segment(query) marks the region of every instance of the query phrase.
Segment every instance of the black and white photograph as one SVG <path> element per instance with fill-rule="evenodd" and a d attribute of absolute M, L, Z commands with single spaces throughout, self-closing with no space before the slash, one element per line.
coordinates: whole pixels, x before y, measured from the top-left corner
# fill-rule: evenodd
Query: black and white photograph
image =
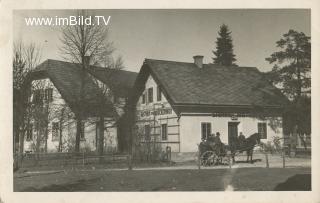
<path fill-rule="evenodd" d="M 10 183 L 11 196 L 29 194 L 34 198 L 42 194 L 65 194 L 76 191 L 80 195 L 92 194 L 83 192 L 100 192 L 96 196 L 107 194 L 120 195 L 135 191 L 137 195 L 164 194 L 180 192 L 184 195 L 202 192 L 209 195 L 194 202 L 214 201 L 216 195 L 237 193 L 246 202 L 252 202 L 247 192 L 273 192 L 280 196 L 314 191 L 314 173 L 317 169 L 312 162 L 319 157 L 312 152 L 314 146 L 313 115 L 313 62 L 312 8 L 200 8 L 178 9 L 172 8 L 144 9 L 106 8 L 96 9 L 85 8 L 73 9 L 12 9 L 12 23 L 11 50 L 5 51 L 11 56 L 10 63 L 11 97 L 10 106 L 11 134 L 6 134 L 5 145 L 12 146 L 7 165 L 11 172 L 6 178 Z M 277 198 L 267 193 L 257 193 L 262 198 Z M 0 193 L 0 202 L 9 202 L 4 195 Z M 71 202 L 58 197 L 55 202 Z M 36 201 L 45 202 L 45 195 Z"/>

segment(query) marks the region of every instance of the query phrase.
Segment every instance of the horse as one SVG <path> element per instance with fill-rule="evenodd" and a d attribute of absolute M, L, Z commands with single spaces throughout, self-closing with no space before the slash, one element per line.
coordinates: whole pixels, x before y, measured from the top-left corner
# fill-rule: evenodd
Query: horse
<path fill-rule="evenodd" d="M 239 143 L 239 142 L 238 138 L 235 139 L 236 143 L 231 144 L 230 150 L 233 163 L 235 163 L 235 158 L 234 158 L 237 151 L 241 153 L 244 151 L 246 151 L 247 157 L 247 164 L 249 161 L 249 156 L 250 158 L 250 162 L 253 163 L 252 158 L 253 154 L 253 150 L 255 146 L 260 144 L 260 141 L 261 137 L 259 133 L 254 133 L 244 140 L 243 143 Z"/>

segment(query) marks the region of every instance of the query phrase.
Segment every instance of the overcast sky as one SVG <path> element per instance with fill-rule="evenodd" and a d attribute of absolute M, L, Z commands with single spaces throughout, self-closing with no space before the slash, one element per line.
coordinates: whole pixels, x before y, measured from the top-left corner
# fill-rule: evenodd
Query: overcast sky
<path fill-rule="evenodd" d="M 138 72 L 143 62 L 144 58 L 148 58 L 169 60 L 189 62 L 193 62 L 192 56 L 197 55 L 204 55 L 204 62 L 208 63 L 212 62 L 212 50 L 215 49 L 215 42 L 218 35 L 219 27 L 223 23 L 227 25 L 232 32 L 234 51 L 237 61 L 236 63 L 241 66 L 253 66 L 262 71 L 269 71 L 272 67 L 264 59 L 276 50 L 276 46 L 275 42 L 280 39 L 282 35 L 292 29 L 303 32 L 309 36 L 311 31 L 310 24 L 310 10 L 285 10 L 281 9 L 267 10 L 240 10 L 95 10 L 95 15 L 111 16 L 109 24 L 109 39 L 114 42 L 114 45 L 117 50 L 116 55 L 122 55 L 127 70 Z M 28 43 L 32 41 L 40 44 L 43 48 L 42 60 L 51 59 L 62 59 L 58 49 L 61 45 L 59 41 L 60 27 L 40 26 L 27 26 L 24 19 L 26 17 L 49 17 L 59 16 L 63 17 L 74 14 L 73 10 L 18 10 L 14 12 L 14 24 L 13 29 L 14 37 L 14 41 L 21 40 Z"/>

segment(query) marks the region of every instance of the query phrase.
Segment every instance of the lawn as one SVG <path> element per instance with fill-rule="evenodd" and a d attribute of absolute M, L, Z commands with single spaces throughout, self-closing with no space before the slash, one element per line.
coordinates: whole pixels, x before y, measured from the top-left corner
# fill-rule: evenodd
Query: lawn
<path fill-rule="evenodd" d="M 160 170 L 156 169 L 140 170 L 134 170 L 130 171 L 126 170 L 70 170 L 52 173 L 53 174 L 22 174 L 14 176 L 14 191 L 64 191 L 68 192 L 73 191 L 222 191 L 226 189 L 238 191 L 262 191 L 285 190 L 311 190 L 311 170 L 309 167 L 289 168 L 252 168 L 239 168 L 207 169 L 203 170 L 187 169 Z"/>

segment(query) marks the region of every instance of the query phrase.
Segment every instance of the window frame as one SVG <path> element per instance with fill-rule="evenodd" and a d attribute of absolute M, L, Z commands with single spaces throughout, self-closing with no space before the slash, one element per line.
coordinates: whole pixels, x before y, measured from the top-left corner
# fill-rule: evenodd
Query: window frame
<path fill-rule="evenodd" d="M 260 139 L 267 139 L 268 135 L 267 128 L 267 123 L 265 122 L 258 122 L 257 124 L 258 132 L 260 135 Z M 261 127 L 259 126 L 263 126 L 262 130 L 263 128 L 265 132 L 261 133 Z"/>
<path fill-rule="evenodd" d="M 144 124 L 144 131 L 145 139 L 146 141 L 150 141 L 151 139 L 151 128 L 150 124 L 146 124 L 145 126 Z M 149 132 L 147 135 L 147 128 Z"/>
<path fill-rule="evenodd" d="M 33 139 L 33 125 L 31 122 L 29 125 L 28 123 L 27 133 L 26 140 L 28 141 L 32 141 Z"/>
<path fill-rule="evenodd" d="M 168 126 L 166 122 L 165 124 L 161 124 L 161 140 L 163 141 L 167 141 L 168 139 Z M 164 133 L 165 131 L 165 135 Z"/>
<path fill-rule="evenodd" d="M 37 89 L 33 90 L 32 104 L 33 103 L 37 104 L 40 103 L 41 99 L 41 89 Z"/>
<path fill-rule="evenodd" d="M 209 132 L 207 126 L 205 131 L 207 135 L 206 134 L 205 141 L 212 133 L 212 123 L 210 122 L 201 122 L 200 125 L 201 139 L 202 140 L 204 140 L 203 134 L 204 130 L 203 132 L 203 126 L 204 124 L 208 125 L 208 123 L 210 127 L 210 131 Z M 208 133 L 210 134 L 207 134 Z"/>
<path fill-rule="evenodd" d="M 53 100 L 53 88 L 46 88 L 44 91 L 44 96 L 45 100 L 49 101 L 47 102 L 52 102 Z"/>
<path fill-rule="evenodd" d="M 147 92 L 149 93 L 147 94 L 148 96 L 147 95 L 148 99 L 148 103 L 153 103 L 154 99 L 153 101 L 153 87 L 149 87 L 151 88 L 148 88 Z"/>
<path fill-rule="evenodd" d="M 51 125 L 52 131 L 51 129 L 52 133 L 51 133 L 52 135 L 52 141 L 56 141 L 59 140 L 60 132 L 60 122 L 52 122 L 52 127 Z M 56 136 L 54 136 L 54 131 L 56 130 Z M 56 124 L 57 126 L 55 126 Z M 56 127 L 56 129 L 54 128 Z"/>

